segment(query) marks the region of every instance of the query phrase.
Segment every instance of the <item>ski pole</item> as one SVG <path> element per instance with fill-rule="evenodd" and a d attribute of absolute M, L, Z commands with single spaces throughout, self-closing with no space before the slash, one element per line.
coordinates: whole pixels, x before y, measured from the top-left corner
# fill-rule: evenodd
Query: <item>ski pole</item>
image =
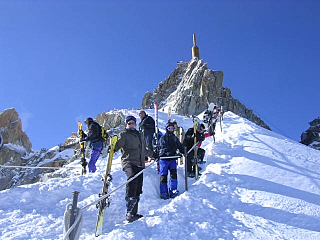
<path fill-rule="evenodd" d="M 183 156 L 178 155 L 176 156 L 170 156 L 164 157 L 160 157 L 160 159 L 171 159 L 176 158 L 180 158 Z"/>
<path fill-rule="evenodd" d="M 184 154 L 185 168 L 185 190 L 188 191 L 188 183 L 187 168 L 187 163 L 188 165 L 187 160 L 187 156 L 186 151 L 187 153 L 187 149 L 188 148 L 184 147 Z"/>
<path fill-rule="evenodd" d="M 200 141 L 199 141 L 193 145 L 191 149 L 189 149 L 189 152 L 188 150 L 187 155 L 193 150 L 196 145 L 200 143 Z"/>

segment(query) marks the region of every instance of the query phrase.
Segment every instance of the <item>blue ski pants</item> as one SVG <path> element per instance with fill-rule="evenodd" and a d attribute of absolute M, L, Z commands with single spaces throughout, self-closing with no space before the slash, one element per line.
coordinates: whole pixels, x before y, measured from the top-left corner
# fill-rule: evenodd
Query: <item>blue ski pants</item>
<path fill-rule="evenodd" d="M 95 165 L 98 159 L 103 148 L 93 148 L 91 151 L 91 153 L 90 160 L 88 164 L 89 172 L 90 172 L 94 173 L 96 170 L 96 165 Z"/>
<path fill-rule="evenodd" d="M 160 194 L 168 194 L 168 184 L 167 186 L 168 181 L 167 177 L 168 175 L 168 171 L 170 171 L 170 178 L 169 187 L 171 191 L 176 190 L 177 190 L 177 163 L 176 159 L 170 160 L 164 160 L 160 159 Z"/>

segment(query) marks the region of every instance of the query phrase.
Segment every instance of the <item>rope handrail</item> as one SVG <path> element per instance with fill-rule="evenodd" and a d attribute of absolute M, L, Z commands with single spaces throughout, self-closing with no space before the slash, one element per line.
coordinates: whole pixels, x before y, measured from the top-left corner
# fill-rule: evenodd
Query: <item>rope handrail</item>
<path fill-rule="evenodd" d="M 150 163 L 146 168 L 139 172 L 134 176 L 127 181 L 116 188 L 110 192 L 102 196 L 95 201 L 89 204 L 88 205 L 81 208 L 79 209 L 82 211 L 83 211 L 87 209 L 91 206 L 94 205 L 108 197 L 115 192 L 125 185 L 129 183 L 135 179 L 145 171 L 157 161 L 153 161 L 155 162 Z"/>
<path fill-rule="evenodd" d="M 32 166 L 14 166 L 0 165 L 0 167 L 5 168 L 24 168 L 39 169 L 62 169 L 60 168 L 70 169 L 83 168 L 81 167 L 42 167 L 38 166 L 40 167 Z"/>
<path fill-rule="evenodd" d="M 81 208 L 78 208 L 78 213 L 76 218 L 73 224 L 72 225 L 64 235 L 64 239 L 68 240 L 69 238 L 70 233 L 71 233 L 79 222 L 82 217 L 82 212 L 90 207 L 90 206 L 95 205 L 99 202 L 110 196 L 112 194 L 118 190 L 122 187 L 134 180 L 136 178 L 153 165 L 156 161 L 155 161 L 151 163 L 146 167 L 146 168 L 139 172 L 134 176 L 127 181 L 116 188 L 112 191 L 104 195 L 95 201 Z M 70 208 L 70 204 L 68 204 L 66 209 Z"/>

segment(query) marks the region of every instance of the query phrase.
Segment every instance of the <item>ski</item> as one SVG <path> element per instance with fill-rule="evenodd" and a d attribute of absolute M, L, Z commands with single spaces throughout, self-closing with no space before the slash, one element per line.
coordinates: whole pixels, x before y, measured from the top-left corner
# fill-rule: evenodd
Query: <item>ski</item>
<path fill-rule="evenodd" d="M 221 106 L 219 114 L 220 120 L 219 118 L 220 124 L 220 128 L 222 133 L 222 127 L 223 113 L 223 106 Z"/>
<path fill-rule="evenodd" d="M 157 158 L 159 154 L 159 137 L 158 120 L 158 107 L 157 103 L 154 103 L 155 115 L 155 151 Z M 157 167 L 158 173 L 160 173 L 160 169 L 159 162 L 157 162 Z"/>
<path fill-rule="evenodd" d="M 82 175 L 86 175 L 87 171 L 86 170 L 87 163 L 85 157 L 85 143 L 83 142 L 78 142 L 80 143 L 81 157 L 81 163 L 80 161 L 82 168 Z M 78 133 L 80 137 L 80 139 L 84 138 L 84 133 L 82 128 L 82 124 L 79 120 L 78 123 Z"/>
<path fill-rule="evenodd" d="M 112 177 L 110 173 L 111 171 L 112 161 L 113 159 L 115 146 L 118 139 L 118 137 L 117 136 L 113 136 L 110 141 L 110 145 L 108 159 L 107 166 L 104 178 L 101 180 L 103 180 L 103 184 L 102 193 L 98 196 L 101 197 L 109 192 L 108 191 L 108 190 L 112 180 Z M 98 210 L 99 208 L 97 223 L 96 222 L 95 236 L 97 237 L 101 235 L 103 230 L 103 228 L 104 216 L 106 208 L 109 207 L 110 203 L 108 197 L 99 202 L 97 205 Z"/>
<path fill-rule="evenodd" d="M 194 120 L 193 122 L 194 138 L 194 146 L 195 144 L 194 151 L 194 163 L 195 173 L 195 177 L 197 180 L 199 176 L 198 167 L 198 161 L 197 150 L 198 148 L 196 135 L 197 131 L 196 133 L 197 124 L 197 120 Z"/>
<path fill-rule="evenodd" d="M 171 120 L 172 114 L 172 105 L 170 104 L 168 108 L 168 122 L 172 121 Z"/>

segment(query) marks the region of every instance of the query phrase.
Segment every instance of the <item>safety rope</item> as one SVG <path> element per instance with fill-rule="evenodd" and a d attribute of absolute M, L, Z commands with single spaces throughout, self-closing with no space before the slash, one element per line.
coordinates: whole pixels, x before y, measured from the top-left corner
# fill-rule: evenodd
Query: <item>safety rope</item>
<path fill-rule="evenodd" d="M 155 161 L 153 162 L 152 162 L 144 169 L 131 178 L 127 181 L 116 188 L 112 191 L 102 196 L 95 201 L 81 208 L 79 208 L 78 213 L 74 222 L 68 231 L 65 231 L 64 235 L 64 239 L 69 240 L 69 236 L 72 231 L 81 220 L 80 225 L 82 224 L 82 212 L 89 208 L 90 206 L 95 205 L 101 201 L 108 197 L 115 192 L 135 179 L 139 176 L 145 171 L 153 165 L 156 161 Z M 67 209 L 66 212 L 69 210 L 70 206 L 70 205 L 71 204 L 67 205 Z M 67 215 L 69 214 L 65 213 L 65 217 L 69 216 Z M 65 225 L 67 224 L 66 221 L 67 221 L 65 218 Z"/>
<path fill-rule="evenodd" d="M 109 193 L 105 195 L 104 195 L 95 201 L 90 204 L 86 206 L 81 208 L 80 210 L 85 210 L 89 208 L 90 206 L 95 205 L 99 202 L 103 200 L 108 197 L 119 189 L 121 188 L 135 179 L 150 167 L 157 161 L 153 161 L 155 162 L 152 162 L 144 169 L 131 178 L 129 180 L 118 187 L 114 189 L 114 190 Z"/>
<path fill-rule="evenodd" d="M 60 168 L 68 169 L 72 169 L 81 168 L 83 167 L 41 167 L 25 166 L 12 166 L 0 165 L 0 167 L 5 168 L 24 168 L 39 169 L 62 169 Z"/>
<path fill-rule="evenodd" d="M 263 116 L 258 112 L 255 110 L 254 112 L 261 118 L 263 119 L 271 125 L 276 129 L 282 134 L 286 137 L 289 138 L 290 138 L 289 136 L 276 126 L 270 121 Z M 252 109 L 252 108 L 236 96 L 233 94 L 232 94 L 234 97 L 238 99 L 248 107 L 251 109 Z"/>

